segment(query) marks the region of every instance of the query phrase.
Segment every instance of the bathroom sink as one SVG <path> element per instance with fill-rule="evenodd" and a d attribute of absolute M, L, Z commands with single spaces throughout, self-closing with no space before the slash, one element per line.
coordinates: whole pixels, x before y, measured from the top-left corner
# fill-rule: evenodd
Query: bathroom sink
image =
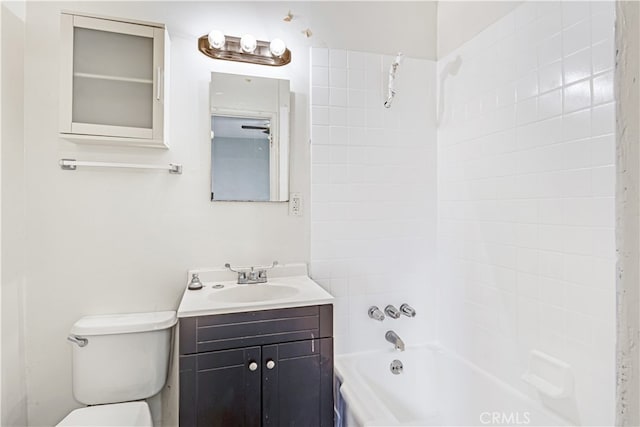
<path fill-rule="evenodd" d="M 238 274 L 226 268 L 192 270 L 188 272 L 184 293 L 178 309 L 178 317 L 181 318 L 232 313 L 327 304 L 333 303 L 333 297 L 324 289 L 310 278 L 305 264 L 285 264 L 269 270 L 267 283 L 255 284 L 237 284 Z M 188 285 L 194 273 L 198 274 L 203 286 L 200 290 L 188 290 Z"/>
<path fill-rule="evenodd" d="M 269 301 L 290 298 L 296 295 L 300 292 L 296 287 L 284 285 L 270 284 L 251 284 L 249 285 L 241 285 L 234 287 L 220 290 L 209 295 L 209 299 L 219 302 L 238 303 L 251 303 L 261 301 Z"/>

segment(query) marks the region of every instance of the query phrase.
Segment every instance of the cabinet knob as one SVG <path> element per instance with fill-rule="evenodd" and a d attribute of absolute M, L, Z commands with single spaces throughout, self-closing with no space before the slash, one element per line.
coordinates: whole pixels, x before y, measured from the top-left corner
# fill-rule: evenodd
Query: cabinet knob
<path fill-rule="evenodd" d="M 250 371 L 256 371 L 258 367 L 258 364 L 256 362 L 253 362 L 249 363 L 248 367 Z"/>
<path fill-rule="evenodd" d="M 266 363 L 267 370 L 268 369 L 273 369 L 275 366 L 275 362 L 272 360 L 268 360 Z"/>

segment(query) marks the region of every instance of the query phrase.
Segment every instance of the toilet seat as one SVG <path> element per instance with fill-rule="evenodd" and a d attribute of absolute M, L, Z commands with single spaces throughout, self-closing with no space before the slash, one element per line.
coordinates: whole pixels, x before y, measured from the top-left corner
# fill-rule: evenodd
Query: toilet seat
<path fill-rule="evenodd" d="M 83 427 L 104 426 L 153 427 L 150 411 L 147 402 L 137 402 L 129 402 L 123 403 L 98 405 L 77 409 L 69 413 L 61 422 L 57 424 L 57 427 Z"/>

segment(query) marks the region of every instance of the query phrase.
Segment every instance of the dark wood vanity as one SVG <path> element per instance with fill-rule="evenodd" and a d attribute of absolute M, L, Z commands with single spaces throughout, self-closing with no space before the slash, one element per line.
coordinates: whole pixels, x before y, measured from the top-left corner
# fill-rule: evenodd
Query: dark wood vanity
<path fill-rule="evenodd" d="M 314 426 L 333 427 L 333 308 L 331 304 L 181 318 L 179 327 L 180 427 L 239 426 Z"/>

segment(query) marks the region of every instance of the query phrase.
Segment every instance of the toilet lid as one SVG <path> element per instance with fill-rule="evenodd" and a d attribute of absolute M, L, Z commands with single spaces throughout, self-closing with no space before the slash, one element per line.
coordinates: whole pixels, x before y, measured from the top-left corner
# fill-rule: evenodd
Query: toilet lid
<path fill-rule="evenodd" d="M 150 411 L 146 402 L 128 402 L 126 403 L 99 405 L 77 409 L 68 414 L 57 426 L 62 427 L 124 426 L 131 427 L 153 427 Z"/>

